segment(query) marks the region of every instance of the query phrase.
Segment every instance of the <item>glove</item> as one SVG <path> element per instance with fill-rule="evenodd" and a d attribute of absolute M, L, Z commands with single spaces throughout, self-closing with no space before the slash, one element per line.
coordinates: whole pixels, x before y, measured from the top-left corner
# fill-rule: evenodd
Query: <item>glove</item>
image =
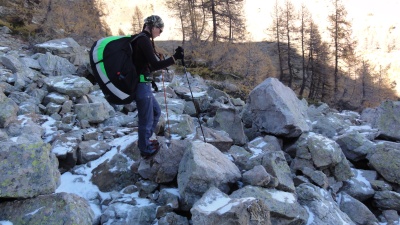
<path fill-rule="evenodd" d="M 184 50 L 181 46 L 177 46 L 179 47 L 175 49 L 175 54 L 173 56 L 175 59 L 176 60 L 185 58 L 184 57 Z"/>

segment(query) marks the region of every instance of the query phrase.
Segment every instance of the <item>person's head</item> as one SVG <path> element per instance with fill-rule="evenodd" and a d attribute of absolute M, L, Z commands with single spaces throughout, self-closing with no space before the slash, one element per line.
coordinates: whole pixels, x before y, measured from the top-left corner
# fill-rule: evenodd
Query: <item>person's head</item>
<path fill-rule="evenodd" d="M 158 37 L 162 32 L 164 27 L 164 25 L 163 21 L 159 16 L 155 15 L 151 15 L 144 20 L 144 30 L 147 30 L 152 36 L 154 38 Z"/>

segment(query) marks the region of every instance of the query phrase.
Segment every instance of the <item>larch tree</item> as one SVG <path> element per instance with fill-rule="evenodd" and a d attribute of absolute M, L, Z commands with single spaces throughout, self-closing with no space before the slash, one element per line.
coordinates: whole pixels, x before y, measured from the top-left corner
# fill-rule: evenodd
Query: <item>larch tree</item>
<path fill-rule="evenodd" d="M 274 35 L 277 47 L 278 58 L 279 68 L 279 79 L 281 82 L 284 78 L 283 60 L 283 56 L 282 37 L 281 27 L 282 27 L 281 9 L 278 4 L 278 0 L 276 0 L 274 5 L 272 14 L 273 22 L 272 28 Z"/>
<path fill-rule="evenodd" d="M 351 23 L 347 19 L 347 12 L 341 0 L 332 0 L 333 6 L 333 11 L 328 18 L 330 25 L 328 28 L 333 44 L 333 49 L 332 47 L 334 57 L 333 58 L 334 69 L 333 73 L 334 79 L 334 102 L 336 102 L 342 88 L 340 83 L 341 73 L 341 67 L 346 67 L 346 63 L 354 62 L 355 56 L 354 50 L 356 45 L 356 42 L 352 40 L 351 33 Z"/>
<path fill-rule="evenodd" d="M 274 8 L 273 15 L 274 19 L 273 24 L 274 35 L 276 39 L 278 52 L 279 66 L 280 73 L 279 80 L 287 85 L 292 88 L 293 81 L 294 77 L 294 66 L 293 62 L 295 55 L 294 48 L 294 44 L 292 41 L 297 34 L 298 28 L 294 25 L 296 24 L 297 16 L 296 11 L 294 5 L 289 1 L 291 0 L 286 0 L 283 6 L 279 6 L 277 0 Z"/>
<path fill-rule="evenodd" d="M 171 11 L 173 16 L 179 18 L 181 25 L 181 29 L 183 42 L 189 39 L 195 42 L 201 40 L 204 36 L 204 32 L 207 26 L 207 20 L 206 22 L 207 14 L 205 9 L 203 6 L 204 3 L 203 0 L 167 0 L 167 6 Z"/>
<path fill-rule="evenodd" d="M 137 5 L 134 10 L 134 12 L 132 18 L 132 29 L 133 33 L 137 33 L 141 32 L 141 31 L 143 27 L 144 19 L 143 14 Z"/>
<path fill-rule="evenodd" d="M 294 34 L 298 31 L 295 25 L 296 19 L 296 11 L 294 6 L 290 0 L 286 0 L 284 6 L 283 19 L 283 23 L 285 28 L 284 31 L 286 38 L 286 60 L 289 78 L 288 79 L 288 87 L 292 87 L 293 80 L 294 76 L 294 66 L 292 60 L 293 62 L 294 56 L 294 47 L 292 41 L 292 37 L 296 35 Z"/>
<path fill-rule="evenodd" d="M 330 99 L 332 90 L 332 81 L 330 75 L 331 71 L 328 65 L 330 52 L 327 43 L 323 42 L 320 34 L 318 26 L 311 20 L 309 28 L 309 41 L 308 46 L 309 50 L 308 59 L 308 63 L 307 67 L 311 75 L 310 78 L 310 87 L 309 91 L 308 98 L 314 100 L 318 100 L 326 102 Z"/>
<path fill-rule="evenodd" d="M 299 94 L 300 97 L 302 97 L 308 81 L 308 72 L 309 74 L 308 67 L 310 62 L 307 62 L 306 56 L 307 52 L 305 51 L 311 51 L 311 48 L 306 44 L 309 42 L 307 33 L 309 33 L 311 21 L 311 17 L 310 13 L 304 4 L 302 4 L 300 14 L 301 25 L 300 30 L 301 51 L 302 55 L 301 54 L 302 62 L 302 80 L 300 89 Z"/>
<path fill-rule="evenodd" d="M 208 17 L 211 21 L 212 31 L 212 40 L 214 43 L 219 40 L 223 40 L 234 41 L 233 34 L 236 33 L 243 35 L 245 30 L 244 19 L 242 11 L 243 5 L 243 0 L 208 0 L 203 2 L 203 6 L 208 13 Z"/>

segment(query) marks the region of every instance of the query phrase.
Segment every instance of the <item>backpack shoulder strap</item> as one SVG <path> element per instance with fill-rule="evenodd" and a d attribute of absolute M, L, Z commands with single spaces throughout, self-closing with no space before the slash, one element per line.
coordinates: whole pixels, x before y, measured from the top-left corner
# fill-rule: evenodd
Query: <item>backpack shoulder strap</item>
<path fill-rule="evenodd" d="M 132 43 L 137 39 L 146 35 L 143 33 L 137 33 L 139 34 L 132 35 L 132 39 L 129 41 Z"/>

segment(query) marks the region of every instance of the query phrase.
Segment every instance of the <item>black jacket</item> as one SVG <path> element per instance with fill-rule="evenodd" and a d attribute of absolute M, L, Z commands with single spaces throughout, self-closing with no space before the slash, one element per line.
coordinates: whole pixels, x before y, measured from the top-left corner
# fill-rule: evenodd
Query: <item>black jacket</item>
<path fill-rule="evenodd" d="M 172 57 L 160 61 L 156 58 L 154 50 L 150 39 L 151 37 L 147 31 L 142 31 L 146 36 L 139 37 L 133 44 L 133 59 L 136 70 L 138 74 L 143 74 L 147 76 L 150 72 L 158 70 L 163 69 L 175 63 Z"/>

